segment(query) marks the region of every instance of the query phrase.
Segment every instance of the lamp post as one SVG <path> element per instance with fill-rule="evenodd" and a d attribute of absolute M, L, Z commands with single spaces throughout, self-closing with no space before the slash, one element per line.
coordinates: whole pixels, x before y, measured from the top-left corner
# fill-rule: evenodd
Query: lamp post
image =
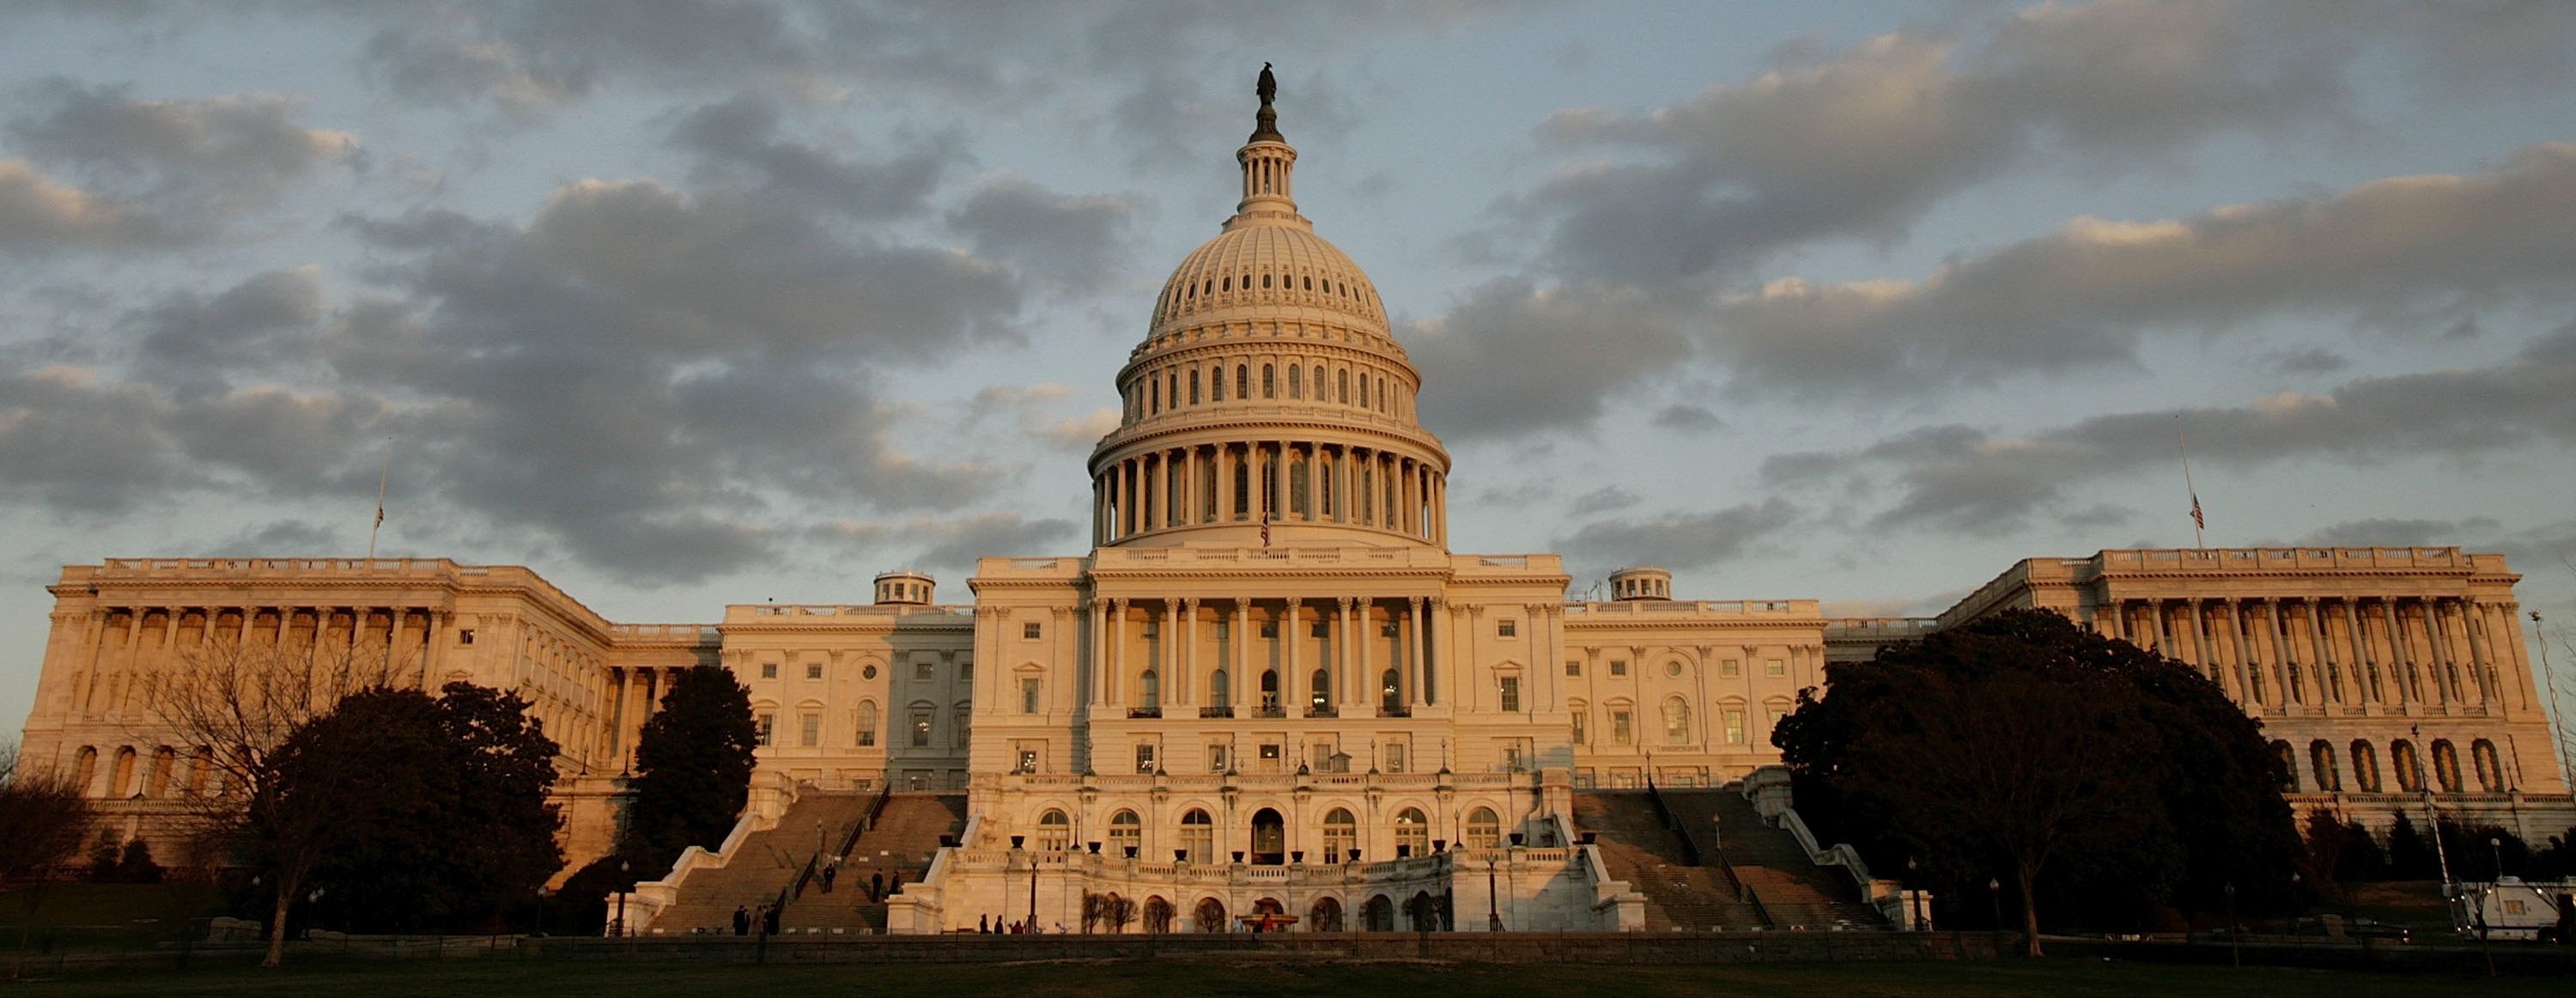
<path fill-rule="evenodd" d="M 545 936 L 543 929 L 543 918 L 546 900 L 551 892 L 545 887 L 541 885 L 536 890 L 537 902 L 534 932 L 535 936 L 541 938 Z"/>
<path fill-rule="evenodd" d="M 2229 939 L 2231 952 L 2231 965 L 2241 967 L 2240 933 L 2237 928 L 2234 904 L 2236 889 L 2231 880 L 2223 884 L 2223 892 L 2225 897 Z"/>
<path fill-rule="evenodd" d="M 1988 884 L 1990 901 L 1992 909 L 1994 930 L 1999 934 L 2003 926 L 2000 913 L 2000 883 L 1998 878 L 1990 877 Z"/>
<path fill-rule="evenodd" d="M 1487 863 L 1488 867 L 1489 932 L 1504 932 L 1504 925 L 1499 915 L 1497 903 L 1496 866 L 1495 860 L 1489 856 Z"/>
<path fill-rule="evenodd" d="M 1920 893 L 1919 883 L 1915 883 L 1919 875 L 1919 865 L 1916 858 L 1908 857 L 1907 864 L 1908 874 L 1908 887 L 1913 931 L 1919 932 L 1927 931 Z"/>
<path fill-rule="evenodd" d="M 631 861 L 621 858 L 619 865 L 620 881 L 623 886 L 618 896 L 617 914 L 614 924 L 614 935 L 623 938 L 627 933 L 625 911 L 627 898 L 634 886 L 629 874 L 631 869 Z"/>

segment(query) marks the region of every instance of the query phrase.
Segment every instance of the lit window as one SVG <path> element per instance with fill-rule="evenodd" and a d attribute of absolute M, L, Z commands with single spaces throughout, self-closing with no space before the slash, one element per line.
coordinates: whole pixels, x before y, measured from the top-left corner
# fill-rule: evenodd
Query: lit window
<path fill-rule="evenodd" d="M 1685 745 L 1690 743 L 1689 720 L 1690 711 L 1687 702 L 1679 697 L 1671 697 L 1665 701 L 1663 715 L 1667 743 L 1671 745 Z"/>
<path fill-rule="evenodd" d="M 925 660 L 917 662 L 915 672 L 916 680 L 927 681 L 934 679 L 934 664 Z"/>
<path fill-rule="evenodd" d="M 1619 745 L 1627 745 L 1632 743 L 1632 720 L 1630 712 L 1624 709 L 1618 709 L 1611 712 L 1613 743 Z"/>
<path fill-rule="evenodd" d="M 1156 748 L 1152 743 L 1139 743 L 1135 748 L 1135 758 L 1136 772 L 1142 774 L 1150 774 L 1155 771 Z"/>
<path fill-rule="evenodd" d="M 1736 677 L 1741 675 L 1741 665 L 1740 660 L 1732 659 L 1727 659 L 1722 662 L 1721 675 L 1725 677 Z"/>
<path fill-rule="evenodd" d="M 762 747 L 768 747 L 774 745 L 775 715 L 764 713 L 757 716 L 756 720 L 757 728 L 757 744 Z"/>
<path fill-rule="evenodd" d="M 1785 662 L 1780 659 L 1771 659 L 1766 661 L 1765 668 L 1766 676 L 1776 677 L 1785 676 Z"/>
<path fill-rule="evenodd" d="M 800 745 L 804 747 L 817 747 L 820 742 L 821 717 L 817 714 L 809 713 L 800 716 L 801 732 Z"/>
<path fill-rule="evenodd" d="M 931 744 L 933 717 L 932 711 L 926 708 L 916 708 L 912 714 L 911 746 L 918 748 L 928 748 Z"/>
<path fill-rule="evenodd" d="M 1733 744 L 1744 744 L 1747 737 L 1745 712 L 1742 708 L 1725 708 L 1722 714 L 1726 742 Z"/>
<path fill-rule="evenodd" d="M 856 712 L 857 745 L 863 747 L 876 745 L 878 719 L 877 708 L 873 702 L 863 702 Z"/>
<path fill-rule="evenodd" d="M 1520 711 L 1520 679 L 1516 676 L 1500 677 L 1500 702 L 1502 711 L 1515 713 Z"/>

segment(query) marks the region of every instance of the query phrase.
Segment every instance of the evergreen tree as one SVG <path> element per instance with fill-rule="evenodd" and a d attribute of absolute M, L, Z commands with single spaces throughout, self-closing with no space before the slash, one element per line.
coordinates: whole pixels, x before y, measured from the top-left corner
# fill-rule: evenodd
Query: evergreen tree
<path fill-rule="evenodd" d="M 644 724 L 635 747 L 635 772 L 620 851 L 650 860 L 651 865 L 665 869 L 687 845 L 715 849 L 732 828 L 747 799 L 757 740 L 747 689 L 728 670 L 714 666 L 701 666 L 679 672 L 654 715 Z"/>
<path fill-rule="evenodd" d="M 2348 821 L 2341 827 L 2345 842 L 2335 873 L 2336 879 L 2346 882 L 2365 882 L 2385 880 L 2389 878 L 2389 860 L 2385 850 L 2359 821 Z"/>
<path fill-rule="evenodd" d="M 2440 863 L 2432 843 L 2407 816 L 2401 813 L 2393 824 L 2389 833 L 2387 855 L 2391 877 L 2400 880 L 2433 880 L 2440 876 Z"/>

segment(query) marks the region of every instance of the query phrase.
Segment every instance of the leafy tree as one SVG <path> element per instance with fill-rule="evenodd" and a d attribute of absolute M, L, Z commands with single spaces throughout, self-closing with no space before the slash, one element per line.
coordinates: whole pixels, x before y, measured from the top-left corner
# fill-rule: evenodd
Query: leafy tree
<path fill-rule="evenodd" d="M 2341 828 L 2344 841 L 2333 878 L 2342 883 L 2382 881 L 2389 877 L 2389 862 L 2386 852 L 2366 828 L 2358 821 L 2346 821 Z"/>
<path fill-rule="evenodd" d="M 2139 922 L 2168 905 L 2216 907 L 2231 884 L 2255 907 L 2286 901 L 2289 873 L 2301 850 L 2260 728 L 2189 667 L 2081 629 L 2054 612 L 2018 610 L 1883 650 L 1873 661 L 1830 666 L 1826 697 L 1810 689 L 1773 735 L 1796 781 L 1802 815 L 1818 811 L 1835 836 L 1858 842 L 1884 868 L 1913 868 L 1955 898 L 1983 891 L 1990 877 L 2006 885 L 2034 955 L 2045 901 L 2060 923 Z"/>
<path fill-rule="evenodd" d="M 535 889 L 562 864 L 553 836 L 560 820 L 544 798 L 554 779 L 555 744 L 541 734 L 520 697 L 469 684 L 450 683 L 439 700 L 409 689 L 374 691 L 347 698 L 335 712 L 299 730 L 298 752 L 347 752 L 376 760 L 374 779 L 338 788 L 326 802 L 344 816 L 312 874 L 324 923 L 361 931 L 435 930 L 484 926 L 533 900 Z"/>
<path fill-rule="evenodd" d="M 2532 871 L 2524 877 L 2531 880 L 2556 880 L 2576 875 L 2576 827 L 2571 827 L 2561 834 L 2548 837 L 2546 846 L 2534 853 Z"/>
<path fill-rule="evenodd" d="M 654 715 L 642 727 L 635 750 L 635 775 L 620 850 L 651 859 L 654 865 L 665 869 L 689 845 L 715 849 L 732 828 L 747 799 L 758 735 L 750 712 L 749 690 L 722 667 L 701 666 L 679 672 Z"/>
<path fill-rule="evenodd" d="M 0 844 L 0 888 L 31 880 L 41 880 L 79 852 L 93 818 L 93 809 L 69 775 L 54 769 L 27 765 L 14 745 L 0 745 Z"/>
<path fill-rule="evenodd" d="M 2523 876 L 2533 865 L 2533 853 L 2528 844 L 2512 831 L 2498 826 L 2486 824 L 2467 824 L 2445 817 L 2437 821 L 2437 833 L 2447 854 L 2453 879 L 2465 881 L 2492 881 L 2501 873 Z M 2503 869 L 2497 869 L 2500 857 Z"/>

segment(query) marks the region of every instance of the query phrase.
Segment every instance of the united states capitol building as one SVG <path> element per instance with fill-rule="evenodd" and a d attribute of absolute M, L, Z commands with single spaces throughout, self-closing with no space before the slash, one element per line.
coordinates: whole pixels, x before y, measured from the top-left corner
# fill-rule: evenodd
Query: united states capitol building
<path fill-rule="evenodd" d="M 1779 834 L 1825 874 L 1789 870 L 1864 919 L 1890 911 L 1894 889 L 1796 824 L 1769 730 L 1832 663 L 2013 607 L 2042 607 L 2192 664 L 2260 721 L 2292 774 L 2295 808 L 2324 804 L 2372 824 L 2438 812 L 2545 836 L 2576 823 L 2503 557 L 2450 548 L 2121 550 L 2019 561 L 1935 619 L 1832 620 L 1813 598 L 1688 600 L 1653 566 L 1615 572 L 1606 602 L 1575 600 L 1557 554 L 1453 551 L 1447 529 L 1449 453 L 1415 415 L 1420 381 L 1367 274 L 1302 216 L 1292 188 L 1296 157 L 1266 99 L 1239 162 L 1242 198 L 1220 233 L 1185 256 L 1151 306 L 1148 330 L 1117 377 L 1124 418 L 1090 454 L 1091 549 L 1055 557 L 984 557 L 973 571 L 971 605 L 939 605 L 928 575 L 885 573 L 864 605 L 729 605 L 714 623 L 613 623 L 528 569 L 427 559 L 113 559 L 63 570 L 23 751 L 81 779 L 119 837 L 165 835 L 178 797 L 204 790 L 207 765 L 152 714 L 145 691 L 215 645 L 368 649 L 428 689 L 455 679 L 520 691 L 560 745 L 566 848 L 575 867 L 611 848 L 624 772 L 639 730 L 677 669 L 720 664 L 749 687 L 762 743 L 751 803 L 733 837 L 631 895 L 635 931 L 689 932 L 752 898 L 788 897 L 791 932 L 802 917 L 802 863 L 901 873 L 903 888 L 865 914 L 813 914 L 895 933 L 972 929 L 984 920 L 1173 931 L 1240 928 L 1247 916 L 1292 929 L 1641 929 L 1682 920 L 1685 907 L 1612 845 L 1638 833 L 1632 802 L 1646 785 L 1704 798 L 1728 843 Z M 1733 903 L 1795 886 L 1730 867 L 1707 886 Z M 1719 918 L 1779 921 L 1777 901 Z M 1113 896 L 1134 905 L 1133 922 L 1092 901 Z"/>

